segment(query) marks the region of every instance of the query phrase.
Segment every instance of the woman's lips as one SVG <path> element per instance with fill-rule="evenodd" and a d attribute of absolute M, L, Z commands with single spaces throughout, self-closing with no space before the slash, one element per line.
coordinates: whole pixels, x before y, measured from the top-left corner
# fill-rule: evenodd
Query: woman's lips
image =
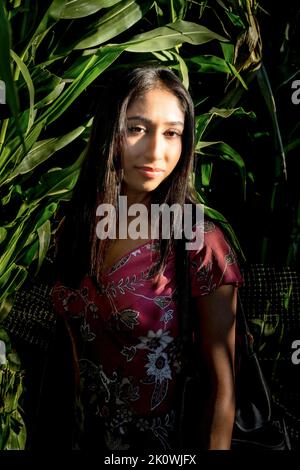
<path fill-rule="evenodd" d="M 149 178 L 155 178 L 162 175 L 164 172 L 165 171 L 159 168 L 143 167 L 136 167 L 137 170 L 143 175 Z"/>

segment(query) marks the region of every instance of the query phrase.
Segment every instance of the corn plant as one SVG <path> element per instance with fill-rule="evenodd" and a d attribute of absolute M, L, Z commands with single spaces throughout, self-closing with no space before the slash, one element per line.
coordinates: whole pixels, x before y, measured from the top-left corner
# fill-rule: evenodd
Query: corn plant
<path fill-rule="evenodd" d="M 205 189 L 209 187 L 215 161 L 224 160 L 238 169 L 243 194 L 246 195 L 247 172 L 242 156 L 230 145 L 221 139 L 212 138 L 219 125 L 235 116 L 248 119 L 249 114 L 239 103 L 260 63 L 260 37 L 255 18 L 255 0 L 194 2 L 179 0 L 174 1 L 66 0 L 3 0 L 0 4 L 0 81 L 7 103 L 0 106 L 0 198 L 1 204 L 0 227 L 0 299 L 2 319 L 15 293 L 23 284 L 27 277 L 38 273 L 50 245 L 56 226 L 56 216 L 61 205 L 69 201 L 78 176 L 93 116 L 90 112 L 80 112 L 80 107 L 93 97 L 98 82 L 113 68 L 125 68 L 144 63 L 160 63 L 174 69 L 195 98 L 196 114 L 196 151 L 198 155 L 199 174 L 194 177 L 200 200 L 206 201 Z M 25 444 L 25 430 L 16 406 L 20 394 L 21 376 L 6 365 L 1 371 L 1 396 L 0 419 L 4 432 L 0 448 L 22 448 Z M 221 77 L 218 98 L 211 100 L 197 83 L 212 76 Z M 218 212 L 207 206 L 207 212 L 226 226 L 226 220 Z"/>
<path fill-rule="evenodd" d="M 26 438 L 26 430 L 23 419 L 22 411 L 19 404 L 19 400 L 22 393 L 24 371 L 22 371 L 20 362 L 16 353 L 12 348 L 6 332 L 0 328 L 0 450 L 6 449 L 9 450 L 19 450 L 24 449 Z"/>
<path fill-rule="evenodd" d="M 1 32 L 0 53 L 2 58 L 0 66 L 0 77 L 5 82 L 9 114 L 1 121 L 0 138 L 0 193 L 2 210 L 0 234 L 0 302 L 22 285 L 29 272 L 38 272 L 51 241 L 51 222 L 60 202 L 68 200 L 76 182 L 82 159 L 82 152 L 77 152 L 69 165 L 64 160 L 61 150 L 69 147 L 83 150 L 91 120 L 87 118 L 74 128 L 61 135 L 59 129 L 66 112 L 101 74 L 115 66 L 127 66 L 132 62 L 158 60 L 177 69 L 188 86 L 188 62 L 180 54 L 182 45 L 186 43 L 193 56 L 189 60 L 200 67 L 238 75 L 231 57 L 200 56 L 201 47 L 208 42 L 213 41 L 226 45 L 231 41 L 227 34 L 221 35 L 200 24 L 185 20 L 188 2 L 171 2 L 172 8 L 166 8 L 166 2 L 138 1 L 96 1 L 91 2 L 58 0 L 41 2 L 33 0 L 3 1 L 0 7 Z M 244 172 L 241 158 L 222 143 L 210 143 L 216 150 L 234 160 Z M 219 114 L 214 111 L 207 119 Z M 51 166 L 51 160 L 55 160 L 55 166 Z"/>

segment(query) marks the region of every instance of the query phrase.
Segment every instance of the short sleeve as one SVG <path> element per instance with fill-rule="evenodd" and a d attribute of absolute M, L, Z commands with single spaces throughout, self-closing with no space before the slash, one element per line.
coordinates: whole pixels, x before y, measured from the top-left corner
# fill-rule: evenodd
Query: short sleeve
<path fill-rule="evenodd" d="M 238 287 L 243 283 L 243 281 L 234 251 L 225 237 L 221 229 L 211 221 L 204 221 L 204 230 L 203 246 L 198 250 L 191 250 L 189 255 L 190 263 L 190 269 L 191 289 L 192 297 L 197 297 L 211 293 L 222 285 L 231 284 Z M 203 226 L 196 229 L 202 230 Z"/>

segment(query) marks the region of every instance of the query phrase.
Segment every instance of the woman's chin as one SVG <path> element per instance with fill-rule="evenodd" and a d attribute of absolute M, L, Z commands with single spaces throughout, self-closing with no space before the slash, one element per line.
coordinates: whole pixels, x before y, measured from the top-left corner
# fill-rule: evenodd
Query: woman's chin
<path fill-rule="evenodd" d="M 159 183 L 151 182 L 146 182 L 146 183 L 139 185 L 130 185 L 126 184 L 126 186 L 124 189 L 124 194 L 131 195 L 129 194 L 143 195 L 144 193 L 145 197 L 148 193 L 154 192 L 152 191 L 156 190 L 159 185 Z"/>

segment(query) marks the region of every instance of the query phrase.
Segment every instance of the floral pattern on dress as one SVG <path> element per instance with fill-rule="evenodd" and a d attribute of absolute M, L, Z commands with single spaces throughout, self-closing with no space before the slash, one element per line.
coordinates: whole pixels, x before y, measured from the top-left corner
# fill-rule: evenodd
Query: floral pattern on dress
<path fill-rule="evenodd" d="M 169 335 L 169 331 L 164 331 L 160 329 L 156 332 L 149 330 L 147 336 L 143 336 L 139 337 L 140 343 L 135 347 L 138 349 L 147 349 L 152 350 L 161 351 L 174 339 Z"/>
<path fill-rule="evenodd" d="M 158 242 L 154 241 L 146 243 L 120 259 L 103 275 L 100 284 L 89 276 L 85 276 L 78 290 L 65 287 L 58 282 L 53 289 L 52 298 L 55 310 L 66 318 L 73 334 L 79 359 L 83 407 L 85 411 L 85 426 L 90 435 L 97 435 L 97 426 L 101 430 L 107 449 L 137 449 L 142 445 L 144 449 L 171 450 L 175 444 L 176 410 L 179 384 L 178 380 L 181 370 L 181 342 L 178 335 L 179 331 L 176 294 L 175 255 L 171 252 L 164 272 L 157 285 L 153 281 L 154 266 L 159 260 Z M 240 285 L 242 280 L 233 250 L 225 239 L 221 230 L 212 221 L 206 221 L 201 229 L 204 233 L 204 243 L 200 250 L 189 251 L 191 287 L 191 296 L 196 297 L 208 294 L 224 284 Z"/>

